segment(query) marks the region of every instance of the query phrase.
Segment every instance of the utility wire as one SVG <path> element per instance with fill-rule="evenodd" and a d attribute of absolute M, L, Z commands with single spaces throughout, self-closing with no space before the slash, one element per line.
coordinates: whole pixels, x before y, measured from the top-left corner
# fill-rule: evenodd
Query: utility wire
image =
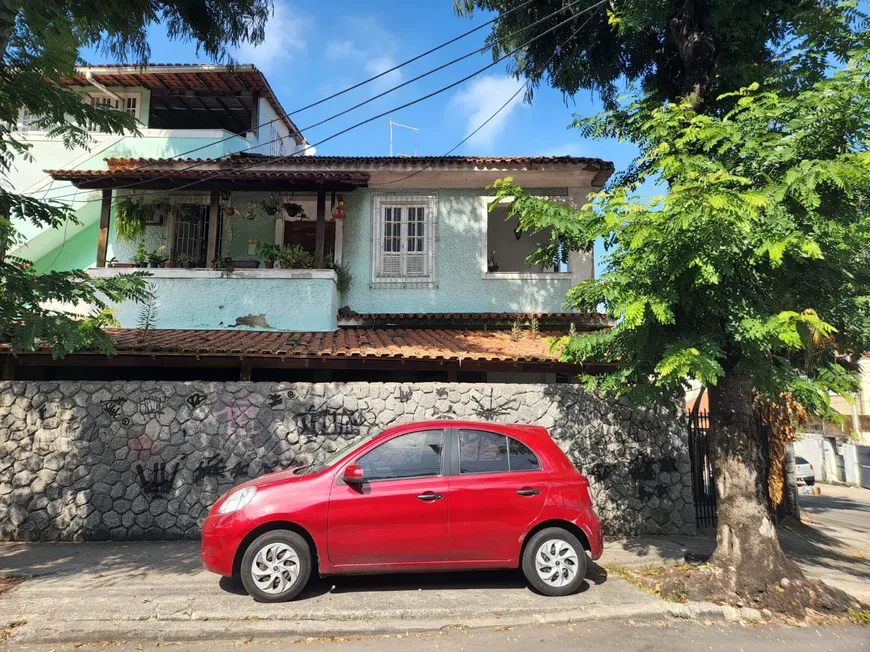
<path fill-rule="evenodd" d="M 482 123 L 452 148 L 442 155 L 442 157 L 447 157 L 464 144 L 480 131 L 514 101 L 520 93 L 527 89 L 530 83 L 531 79 L 527 79 L 525 83 L 521 85 L 513 95 Z M 372 184 L 368 187 L 381 187 L 390 185 L 401 182 L 414 177 L 423 172 L 431 168 L 434 164 L 430 163 L 409 175 L 390 181 L 377 184 Z M 551 63 L 558 53 L 557 49 L 552 56 L 542 65 L 534 71 L 534 74 L 540 74 Z M 557 47 L 561 47 L 564 43 L 573 38 L 585 27 L 592 18 L 591 16 L 564 42 Z"/>
<path fill-rule="evenodd" d="M 305 127 L 301 131 L 312 129 L 334 120 L 393 92 L 481 52 L 484 48 L 477 48 L 472 51 L 391 88 L 340 112 Z M 417 101 L 422 101 L 458 85 L 494 66 L 543 36 L 574 20 L 579 16 L 605 3 L 607 0 L 602 0 L 594 5 L 585 9 L 521 45 L 490 64 L 453 84 L 433 94 L 426 96 Z M 533 27 L 574 6 L 584 0 L 575 0 L 540 19 L 495 41 L 492 45 L 514 36 Z M 257 144 L 217 158 L 195 163 L 174 172 L 185 172 L 195 168 L 229 156 L 265 146 L 278 141 L 280 137 Z M 115 186 L 115 190 L 132 188 L 166 178 L 171 174 Z M 290 155 L 296 156 L 350 130 L 342 131 Z M 351 127 L 352 129 L 418 102 L 416 101 L 391 110 Z M 137 167 L 125 169 L 125 176 L 131 172 L 149 167 L 150 163 Z M 101 181 L 114 178 L 118 175 L 106 175 Z M 62 195 L 53 199 L 58 200 L 67 197 Z M 269 162 L 276 163 L 284 157 Z M 184 155 L 180 154 L 169 158 L 176 158 Z"/>
<path fill-rule="evenodd" d="M 274 123 L 320 105 L 366 85 L 459 41 L 504 17 L 527 6 L 537 0 L 527 0 L 515 7 L 476 27 L 446 41 L 430 49 L 369 78 L 352 85 L 314 102 L 290 112 L 281 113 L 277 117 L 256 126 L 257 131 Z M 225 138 L 167 157 L 168 159 L 185 157 L 191 154 L 234 139 L 236 135 L 234 134 Z M 302 136 L 303 129 L 297 129 L 296 133 Z M 479 52 L 486 48 L 479 48 L 473 52 Z"/>

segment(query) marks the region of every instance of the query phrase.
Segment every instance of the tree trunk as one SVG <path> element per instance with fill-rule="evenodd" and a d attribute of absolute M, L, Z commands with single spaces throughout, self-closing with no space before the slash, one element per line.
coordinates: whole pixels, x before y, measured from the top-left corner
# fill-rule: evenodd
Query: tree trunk
<path fill-rule="evenodd" d="M 803 576 L 799 568 L 786 557 L 779 544 L 767 501 L 764 436 L 753 412 L 753 390 L 751 380 L 745 375 L 727 372 L 717 385 L 710 388 L 710 440 L 718 502 L 717 547 L 710 561 L 711 566 L 722 572 L 722 577 L 731 590 L 750 597 L 769 588 L 784 578 L 795 579 Z"/>
<path fill-rule="evenodd" d="M 5 56 L 9 41 L 14 28 L 16 17 L 21 8 L 21 0 L 0 0 L 0 62 Z"/>
<path fill-rule="evenodd" d="M 679 97 L 691 96 L 697 109 L 709 90 L 713 74 L 716 52 L 716 45 L 711 31 L 708 27 L 704 0 L 672 0 L 664 42 L 666 55 L 664 65 L 673 91 L 670 100 Z"/>

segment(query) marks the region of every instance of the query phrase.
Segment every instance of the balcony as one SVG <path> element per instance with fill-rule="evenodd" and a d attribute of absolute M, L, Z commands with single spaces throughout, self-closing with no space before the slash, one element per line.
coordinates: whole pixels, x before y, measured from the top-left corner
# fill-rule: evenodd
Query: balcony
<path fill-rule="evenodd" d="M 165 329 L 222 329 L 231 328 L 261 330 L 313 331 L 331 331 L 336 329 L 339 298 L 336 273 L 332 270 L 239 269 L 230 271 L 200 269 L 159 268 L 148 270 L 156 299 L 153 305 L 156 315 L 152 328 Z M 123 328 L 140 328 L 141 304 L 126 302 L 115 306 L 116 316 Z M 92 268 L 86 271 L 94 278 L 107 278 L 134 271 L 128 268 Z"/>

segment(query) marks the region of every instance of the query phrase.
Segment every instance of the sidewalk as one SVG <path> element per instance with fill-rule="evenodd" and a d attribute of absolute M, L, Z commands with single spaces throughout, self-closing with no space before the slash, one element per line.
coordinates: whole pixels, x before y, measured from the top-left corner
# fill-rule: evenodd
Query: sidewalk
<path fill-rule="evenodd" d="M 218 638 L 343 635 L 436 630 L 452 625 L 479 627 L 615 618 L 639 620 L 672 616 L 701 616 L 722 619 L 722 608 L 711 605 L 677 605 L 660 601 L 593 563 L 582 591 L 562 599 L 545 598 L 529 590 L 520 572 L 490 572 L 354 577 L 316 579 L 296 601 L 280 604 L 256 604 L 238 585 L 201 569 L 197 542 L 162 542 L 158 543 L 82 543 L 0 544 L 0 575 L 17 575 L 29 578 L 0 597 L 0 612 L 6 621 L 27 621 L 14 628 L 13 642 L 20 644 L 145 638 L 165 641 Z M 609 542 L 604 560 L 622 565 L 670 562 L 681 560 L 681 545 L 652 538 L 627 542 Z"/>
<path fill-rule="evenodd" d="M 248 597 L 239 585 L 202 570 L 197 542 L 157 542 L 153 543 L 89 543 L 0 544 L 0 574 L 27 577 L 24 582 L 0 596 L 0 628 L 16 620 L 12 642 L 18 644 L 141 639 L 163 641 L 256 637 L 353 635 L 437 630 L 447 626 L 487 627 L 605 619 L 641 620 L 674 617 L 751 618 L 754 614 L 702 603 L 685 605 L 663 602 L 593 563 L 580 593 L 560 599 L 545 598 L 529 590 L 520 572 L 492 572 L 380 576 L 315 579 L 296 601 L 280 604 L 258 604 Z M 811 576 L 841 574 L 865 592 L 869 583 L 867 564 L 828 535 L 817 533 L 823 540 L 808 539 L 803 529 L 818 532 L 799 524 L 782 534 L 783 543 Z M 710 538 L 676 537 L 640 537 L 607 541 L 602 562 L 610 566 L 640 566 L 682 562 L 686 551 L 710 552 L 715 544 Z"/>

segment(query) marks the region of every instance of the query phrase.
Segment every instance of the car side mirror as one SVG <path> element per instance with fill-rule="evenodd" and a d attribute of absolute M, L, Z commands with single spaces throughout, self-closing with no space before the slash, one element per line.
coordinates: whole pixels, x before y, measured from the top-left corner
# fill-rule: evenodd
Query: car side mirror
<path fill-rule="evenodd" d="M 361 466 L 352 464 L 344 468 L 343 479 L 346 484 L 357 485 L 364 482 L 364 472 Z"/>

